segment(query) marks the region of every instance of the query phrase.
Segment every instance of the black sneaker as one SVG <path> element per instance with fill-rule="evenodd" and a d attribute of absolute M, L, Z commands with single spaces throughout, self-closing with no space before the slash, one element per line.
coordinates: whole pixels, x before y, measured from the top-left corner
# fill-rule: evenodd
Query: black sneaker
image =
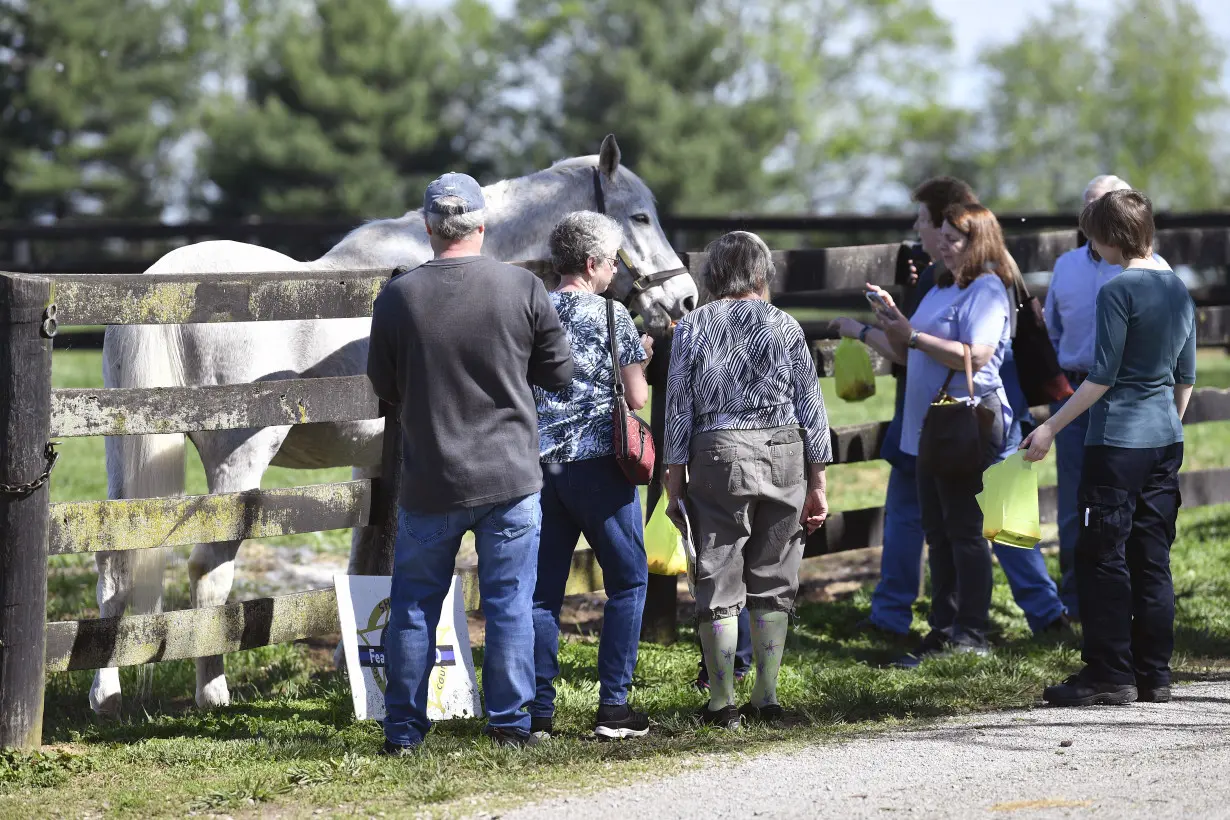
<path fill-rule="evenodd" d="M 707 705 L 697 711 L 697 716 L 703 725 L 714 726 L 730 730 L 738 730 L 741 726 L 741 716 L 738 710 L 732 704 L 715 711 L 710 711 Z"/>
<path fill-rule="evenodd" d="M 552 736 L 553 730 L 553 717 L 541 717 L 531 716 L 531 735 L 537 736 L 540 739 L 548 739 Z"/>
<path fill-rule="evenodd" d="M 626 704 L 620 705 L 600 705 L 597 712 L 594 734 L 600 739 L 622 739 L 646 736 L 649 732 L 650 722 L 647 716 L 633 710 Z"/>
<path fill-rule="evenodd" d="M 415 753 L 421 744 L 397 744 L 390 741 L 386 738 L 380 752 L 381 756 L 398 757 L 406 757 Z"/>
<path fill-rule="evenodd" d="M 537 746 L 541 739 L 532 734 L 523 734 L 510 730 L 499 728 L 487 727 L 484 732 L 496 746 L 502 746 L 522 748 Z"/>
<path fill-rule="evenodd" d="M 1042 699 L 1055 706 L 1126 705 L 1138 700 L 1138 691 L 1136 686 L 1131 684 L 1118 684 L 1089 681 L 1080 674 L 1069 676 L 1062 684 L 1045 687 Z"/>
<path fill-rule="evenodd" d="M 771 724 L 777 724 L 782 722 L 784 718 L 784 709 L 778 704 L 768 704 L 758 707 L 749 703 L 738 709 L 739 714 L 747 721 L 752 722 Z"/>
<path fill-rule="evenodd" d="M 869 616 L 857 622 L 854 626 L 855 633 L 874 639 L 887 642 L 897 645 L 908 645 L 914 636 L 912 632 L 899 633 L 876 624 Z"/>
<path fill-rule="evenodd" d="M 1166 703 L 1171 701 L 1171 690 L 1169 685 L 1157 686 L 1153 686 L 1141 685 L 1138 681 L 1137 688 L 1138 693 L 1137 702 L 1154 703 Z"/>
<path fill-rule="evenodd" d="M 945 634 L 932 629 L 922 640 L 916 649 L 892 662 L 892 666 L 904 669 L 913 669 L 918 667 L 924 659 L 940 654 L 950 647 L 950 641 Z"/>
<path fill-rule="evenodd" d="M 1063 612 L 1059 616 L 1037 632 L 1034 637 L 1064 641 L 1075 640 L 1076 636 L 1073 627 L 1073 621 L 1067 613 Z"/>

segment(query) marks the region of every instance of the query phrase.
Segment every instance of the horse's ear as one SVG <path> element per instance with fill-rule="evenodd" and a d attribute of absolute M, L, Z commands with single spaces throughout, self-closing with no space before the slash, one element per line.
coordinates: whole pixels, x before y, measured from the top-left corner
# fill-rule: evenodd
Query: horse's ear
<path fill-rule="evenodd" d="M 614 134 L 608 134 L 604 139 L 600 147 L 598 167 L 600 171 L 609 178 L 612 178 L 620 165 L 621 153 Z"/>

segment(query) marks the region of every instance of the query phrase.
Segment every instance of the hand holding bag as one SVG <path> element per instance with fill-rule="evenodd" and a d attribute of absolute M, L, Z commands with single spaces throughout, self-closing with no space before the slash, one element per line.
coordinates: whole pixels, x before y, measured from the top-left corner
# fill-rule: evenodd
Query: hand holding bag
<path fill-rule="evenodd" d="M 948 394 L 948 387 L 956 371 L 950 370 L 947 378 L 925 415 L 920 436 L 918 456 L 918 469 L 938 476 L 953 477 L 981 474 L 987 458 L 987 450 L 995 420 L 994 411 L 977 403 L 974 394 L 973 372 L 970 345 L 963 345 L 964 367 L 970 399 L 957 399 Z"/>
<path fill-rule="evenodd" d="M 625 388 L 622 377 L 614 315 L 614 304 L 609 298 L 606 303 L 609 344 L 613 369 L 612 436 L 616 459 L 629 481 L 635 485 L 649 485 L 654 474 L 655 448 L 649 425 L 629 410 L 625 397 Z"/>

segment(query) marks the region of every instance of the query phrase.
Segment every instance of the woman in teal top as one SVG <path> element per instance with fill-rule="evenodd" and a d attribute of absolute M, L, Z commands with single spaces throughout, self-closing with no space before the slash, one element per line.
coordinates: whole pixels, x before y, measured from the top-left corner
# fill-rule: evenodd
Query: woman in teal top
<path fill-rule="evenodd" d="M 1090 415 L 1078 501 L 1081 519 L 1075 557 L 1077 591 L 1084 626 L 1083 671 L 1044 691 L 1044 699 L 1055 705 L 1125 704 L 1138 700 L 1154 702 L 1169 701 L 1170 659 L 1173 648 L 1174 596 L 1169 557 L 1180 500 L 1178 472 L 1184 455 L 1182 421 L 1195 380 L 1195 309 L 1184 283 L 1152 254 L 1154 227 L 1150 200 L 1139 191 L 1125 190 L 1110 192 L 1085 208 L 1079 224 L 1101 257 L 1125 269 L 1101 289 L 1096 300 L 1095 362 L 1085 381 L 1063 408 L 1022 443 L 1029 461 L 1044 459 L 1057 433 L 1088 408 Z"/>

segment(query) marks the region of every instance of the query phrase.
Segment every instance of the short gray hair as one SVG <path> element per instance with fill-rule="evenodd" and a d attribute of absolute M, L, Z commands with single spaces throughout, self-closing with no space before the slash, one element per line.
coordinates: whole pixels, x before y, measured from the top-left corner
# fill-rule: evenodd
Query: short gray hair
<path fill-rule="evenodd" d="M 1095 177 L 1088 183 L 1083 193 L 1083 199 L 1087 200 L 1090 195 L 1096 191 L 1101 191 L 1103 195 L 1112 191 L 1121 190 L 1131 190 L 1131 186 L 1124 180 L 1116 175 L 1108 174 L 1103 174 Z"/>
<path fill-rule="evenodd" d="M 770 249 L 758 235 L 744 231 L 732 231 L 710 243 L 706 248 L 706 257 L 702 267 L 702 281 L 711 298 L 724 298 L 762 292 L 775 277 L 775 270 Z"/>
<path fill-rule="evenodd" d="M 466 202 L 462 197 L 448 196 L 436 200 L 436 205 L 447 213 L 427 212 L 427 222 L 431 232 L 446 241 L 456 241 L 468 237 L 485 224 L 485 214 L 483 210 L 465 212 Z"/>
<path fill-rule="evenodd" d="M 596 212 L 583 210 L 569 213 L 556 224 L 549 237 L 549 249 L 554 269 L 558 275 L 576 275 L 585 273 L 587 260 L 591 258 L 611 258 L 623 243 L 623 231 L 619 223 L 610 217 Z"/>

